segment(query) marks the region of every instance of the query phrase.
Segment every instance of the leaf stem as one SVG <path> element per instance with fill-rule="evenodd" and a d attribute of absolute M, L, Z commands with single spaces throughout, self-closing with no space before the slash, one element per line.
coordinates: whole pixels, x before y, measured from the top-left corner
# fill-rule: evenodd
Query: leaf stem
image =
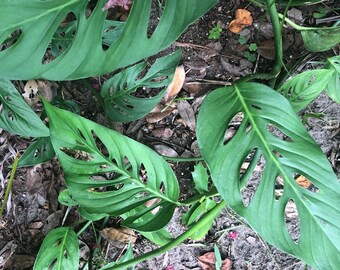
<path fill-rule="evenodd" d="M 6 190 L 4 198 L 0 211 L 0 218 L 2 218 L 4 209 L 8 199 L 9 195 L 13 182 L 17 167 L 19 159 L 18 156 L 18 152 L 15 157 L 11 172 L 10 177 Z"/>
<path fill-rule="evenodd" d="M 141 256 L 114 266 L 110 268 L 104 268 L 107 270 L 121 269 L 125 269 L 131 266 L 146 260 L 162 254 L 171 249 L 179 245 L 180 244 L 205 225 L 212 217 L 216 215 L 226 206 L 226 203 L 227 202 L 223 201 L 217 205 L 210 211 L 205 215 L 194 225 L 192 227 L 176 238 L 169 243 L 157 249 L 147 253 Z"/>
<path fill-rule="evenodd" d="M 194 157 L 190 158 L 180 157 L 173 157 L 161 156 L 167 161 L 184 162 L 192 162 L 199 161 L 203 161 L 205 160 L 201 157 Z"/>

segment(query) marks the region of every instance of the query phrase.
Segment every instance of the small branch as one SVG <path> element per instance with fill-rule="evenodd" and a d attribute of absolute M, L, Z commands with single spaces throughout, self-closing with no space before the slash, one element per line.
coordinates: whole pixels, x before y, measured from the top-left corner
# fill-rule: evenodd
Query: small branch
<path fill-rule="evenodd" d="M 226 202 L 223 201 L 217 205 L 197 222 L 197 223 L 178 237 L 173 240 L 169 243 L 157 249 L 147 253 L 141 256 L 114 266 L 109 268 L 104 268 L 107 270 L 122 270 L 153 257 L 160 255 L 179 245 L 188 238 L 194 233 L 202 228 L 210 219 L 216 215 L 226 206 Z"/>

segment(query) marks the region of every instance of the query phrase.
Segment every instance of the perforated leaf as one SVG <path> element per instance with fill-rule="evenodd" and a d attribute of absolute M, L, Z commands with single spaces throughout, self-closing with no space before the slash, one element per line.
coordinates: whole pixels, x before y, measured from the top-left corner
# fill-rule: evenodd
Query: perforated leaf
<path fill-rule="evenodd" d="M 319 69 L 317 70 L 312 70 L 306 71 L 298 75 L 291 79 L 282 86 L 278 91 L 289 100 L 292 106 L 296 112 L 300 111 L 310 103 L 324 90 L 325 90 L 329 82 L 335 71 L 328 69 Z"/>
<path fill-rule="evenodd" d="M 208 164 L 211 172 L 212 179 L 220 194 L 233 209 L 247 220 L 250 224 L 265 240 L 279 248 L 303 260 L 310 265 L 318 269 L 337 269 L 340 264 L 340 184 L 327 159 L 305 129 L 287 100 L 267 86 L 255 83 L 241 83 L 230 87 L 217 89 L 205 99 L 200 111 L 198 119 L 198 142 L 202 155 Z M 242 196 L 243 184 L 255 185 L 249 182 L 250 176 L 255 175 L 253 171 L 241 173 L 241 167 L 246 158 L 251 157 L 255 149 L 262 157 L 254 159 L 255 163 L 264 164 L 264 168 L 259 178 L 259 182 L 254 194 L 248 203 Z M 296 205 L 300 227 L 300 233 L 298 239 L 293 239 L 288 230 L 285 220 L 287 205 L 292 202 Z M 225 142 L 225 133 L 231 120 L 240 112 L 245 116 L 233 138 Z M 306 189 L 299 185 L 295 179 L 294 175 L 303 175 L 315 185 L 313 190 Z M 275 197 L 275 183 L 278 178 L 282 179 L 283 185 L 283 193 L 281 197 Z"/>
<path fill-rule="evenodd" d="M 148 63 L 143 62 L 126 69 L 115 75 L 104 83 L 101 92 L 105 105 L 105 112 L 112 120 L 123 122 L 129 122 L 143 117 L 151 111 L 161 99 L 165 91 L 161 91 L 159 94 L 149 98 L 140 98 L 132 95 L 136 90 L 144 88 L 148 89 L 149 91 L 153 88 L 159 88 L 167 86 L 171 83 L 172 77 L 181 56 L 181 52 L 177 50 L 177 52 L 158 59 L 156 61 L 150 68 L 146 74 L 141 79 L 140 75 L 146 67 Z"/>
<path fill-rule="evenodd" d="M 63 227 L 52 230 L 45 238 L 39 250 L 34 266 L 33 270 L 46 270 L 50 269 L 57 270 L 63 270 L 67 269 L 72 270 L 77 270 L 79 261 L 79 249 L 77 236 L 75 232 L 69 227 Z"/>
<path fill-rule="evenodd" d="M 31 108 L 23 99 L 19 93 L 10 81 L 0 79 L 0 128 L 4 129 L 12 133 L 27 137 L 44 137 L 49 136 L 49 130 Z"/>
<path fill-rule="evenodd" d="M 167 0 L 159 22 L 153 33 L 148 32 L 152 0 L 134 1 L 128 19 L 120 36 L 106 51 L 103 47 L 102 32 L 107 12 L 102 10 L 106 0 L 99 0 L 89 18 L 86 17 L 87 0 L 14 0 L 2 2 L 0 12 L 0 45 L 4 42 L 10 34 L 19 37 L 14 45 L 0 52 L 0 77 L 9 79 L 26 80 L 33 78 L 45 78 L 51 80 L 69 80 L 104 74 L 129 65 L 155 54 L 168 46 L 193 22 L 216 4 L 218 0 Z M 73 42 L 64 52 L 55 59 L 45 55 L 55 33 L 65 19 L 75 18 L 77 26 Z"/>
<path fill-rule="evenodd" d="M 64 170 L 65 180 L 72 199 L 80 205 L 82 210 L 91 215 L 97 216 L 102 214 L 118 216 L 124 214 L 128 215 L 123 224 L 141 231 L 152 231 L 160 229 L 166 225 L 171 218 L 174 210 L 178 203 L 179 189 L 175 175 L 167 163 L 151 149 L 129 138 L 70 112 L 58 109 L 44 102 L 50 125 L 51 141 Z M 153 204 L 145 204 L 152 199 L 156 199 Z"/>

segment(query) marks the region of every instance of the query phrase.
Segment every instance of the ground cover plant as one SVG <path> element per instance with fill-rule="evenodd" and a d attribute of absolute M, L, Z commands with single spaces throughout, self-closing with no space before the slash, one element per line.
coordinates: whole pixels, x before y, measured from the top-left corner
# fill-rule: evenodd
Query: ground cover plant
<path fill-rule="evenodd" d="M 68 81 L 110 73 L 114 73 L 102 86 L 100 92 L 93 92 L 109 119 L 119 122 L 130 122 L 144 117 L 160 102 L 173 78 L 181 56 L 180 50 L 161 57 L 149 65 L 143 60 L 167 48 L 192 23 L 217 4 L 218 0 L 174 0 L 161 3 L 162 14 L 155 30 L 149 30 L 151 0 L 139 1 L 34 1 L 17 0 L 2 4 L 0 21 L 0 127 L 18 136 L 37 138 L 17 162 L 21 166 L 29 166 L 46 161 L 56 155 L 63 169 L 67 188 L 59 194 L 59 201 L 70 208 L 75 206 L 84 219 L 84 226 L 76 233 L 72 225 L 55 229 L 48 234 L 41 246 L 33 269 L 79 269 L 79 246 L 77 238 L 88 226 L 111 217 L 121 217 L 121 227 L 133 229 L 162 247 L 134 259 L 131 246 L 119 261 L 106 264 L 100 269 L 125 269 L 168 250 L 189 238 L 200 239 L 207 233 L 213 221 L 223 208 L 228 206 L 241 216 L 270 244 L 302 260 L 316 269 L 337 269 L 340 260 L 339 217 L 340 188 L 338 179 L 324 154 L 306 130 L 297 114 L 324 91 L 335 101 L 340 103 L 340 56 L 328 57 L 319 69 L 307 71 L 295 76 L 286 72 L 284 68 L 281 30 L 285 23 L 300 31 L 306 49 L 316 52 L 326 51 L 338 44 L 340 39 L 340 27 L 336 25 L 325 28 L 299 26 L 277 11 L 276 5 L 282 5 L 283 10 L 295 5 L 303 5 L 305 1 L 251 1 L 256 5 L 267 10 L 271 20 L 275 38 L 275 60 L 271 72 L 251 74 L 240 78 L 231 85 L 216 89 L 207 95 L 200 109 L 196 130 L 202 163 L 197 164 L 193 173 L 194 190 L 193 196 L 183 199 L 176 176 L 164 157 L 142 144 L 77 114 L 74 107 L 41 97 L 45 110 L 39 117 L 26 103 L 11 81 L 41 78 L 53 81 Z M 175 239 L 165 228 L 172 217 L 176 208 L 185 206 L 190 208 L 181 220 L 189 229 Z M 251 199 L 245 200 L 242 194 L 256 165 L 261 160 L 265 162 L 259 184 Z M 298 212 L 300 232 L 298 238 L 293 238 L 286 223 L 285 210 L 288 204 L 295 204 Z M 119 4 L 121 8 L 131 8 L 127 22 L 118 22 L 107 18 L 107 10 Z M 233 138 L 225 138 L 228 125 L 237 115 L 242 121 Z M 151 98 L 140 98 L 136 94 L 142 88 L 161 90 Z M 297 179 L 302 176 L 309 180 L 312 185 L 309 189 L 298 184 Z M 274 192 L 278 181 L 283 187 L 283 193 L 278 196 Z M 244 172 L 240 169 L 247 158 L 252 161 Z M 92 13 L 86 13 L 90 4 Z M 15 173 L 16 163 L 11 170 Z"/>

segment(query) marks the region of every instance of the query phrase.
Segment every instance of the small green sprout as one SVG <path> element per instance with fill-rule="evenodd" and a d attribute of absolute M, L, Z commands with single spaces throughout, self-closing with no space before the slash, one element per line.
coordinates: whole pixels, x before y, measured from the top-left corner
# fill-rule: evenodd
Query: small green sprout
<path fill-rule="evenodd" d="M 222 29 L 220 25 L 218 23 L 217 25 L 210 29 L 208 39 L 216 39 L 220 38 L 222 31 Z"/>

